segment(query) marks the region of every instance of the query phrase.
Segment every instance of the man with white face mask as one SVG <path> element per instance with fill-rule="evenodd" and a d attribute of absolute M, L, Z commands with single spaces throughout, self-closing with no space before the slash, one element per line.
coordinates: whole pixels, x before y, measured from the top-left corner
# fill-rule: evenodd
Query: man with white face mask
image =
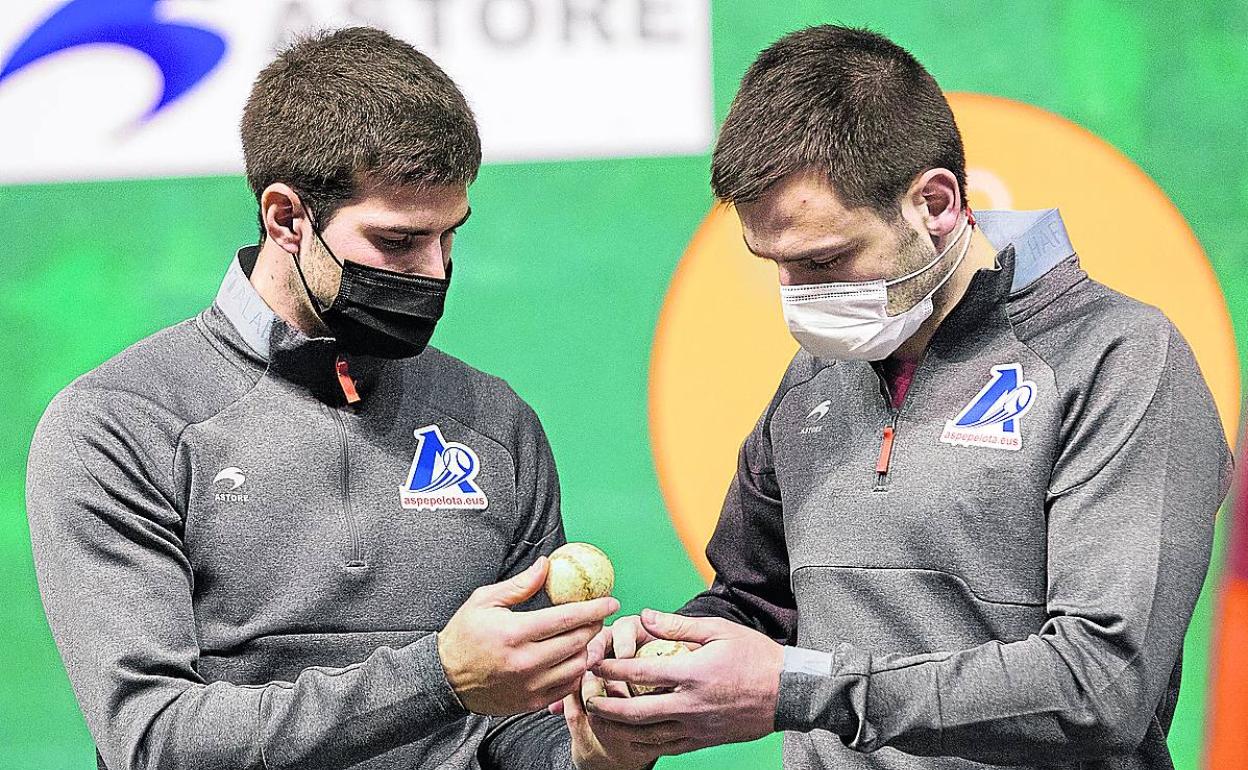
<path fill-rule="evenodd" d="M 963 145 L 949 106 L 935 81 L 908 53 L 876 33 L 837 27 L 818 27 L 791 34 L 763 53 L 746 75 L 713 153 L 713 187 L 718 198 L 736 205 L 750 251 L 777 265 L 786 322 L 802 347 L 740 453 L 738 468 L 707 554 L 717 573 L 713 585 L 674 615 L 647 611 L 606 628 L 592 644 L 597 674 L 607 680 L 672 688 L 636 698 L 591 696 L 583 703 L 602 747 L 649 746 L 652 757 L 783 731 L 786 768 L 980 768 L 987 767 L 1171 768 L 1166 737 L 1177 699 L 1183 637 L 1208 567 L 1214 516 L 1228 488 L 1231 459 L 1210 393 L 1187 344 L 1162 313 L 1097 284 L 1083 271 L 1056 210 L 972 213 L 966 203 Z M 638 645 L 655 637 L 688 641 L 695 651 L 667 658 L 632 659 Z"/>

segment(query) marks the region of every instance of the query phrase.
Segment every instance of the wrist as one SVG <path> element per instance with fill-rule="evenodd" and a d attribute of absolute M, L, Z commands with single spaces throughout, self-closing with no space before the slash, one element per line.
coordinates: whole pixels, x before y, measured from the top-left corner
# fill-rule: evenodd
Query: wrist
<path fill-rule="evenodd" d="M 465 702 L 464 695 L 465 685 L 451 650 L 452 646 L 448 643 L 444 630 L 435 633 L 436 656 L 442 669 L 443 677 L 448 689 L 460 707 L 466 711 L 471 711 Z"/>
<path fill-rule="evenodd" d="M 425 699 L 421 708 L 424 715 L 432 720 L 438 714 L 451 719 L 460 719 L 469 713 L 447 679 L 445 670 L 441 662 L 437 647 L 436 635 L 430 634 L 419 638 L 409 644 L 394 651 L 397 678 L 394 683 L 395 692 L 420 692 Z"/>

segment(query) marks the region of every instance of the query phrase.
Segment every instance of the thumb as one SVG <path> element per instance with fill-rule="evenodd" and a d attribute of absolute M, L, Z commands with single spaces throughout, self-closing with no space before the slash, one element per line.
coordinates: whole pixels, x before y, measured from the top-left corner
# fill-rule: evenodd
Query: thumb
<path fill-rule="evenodd" d="M 583 708 L 576 694 L 572 693 L 564 697 L 559 710 L 564 717 L 565 724 L 574 739 L 581 739 L 585 732 L 587 719 Z"/>
<path fill-rule="evenodd" d="M 592 735 L 588 723 L 588 719 L 583 702 L 584 689 L 588 684 L 588 678 L 594 675 L 587 672 L 582 678 L 581 685 L 573 692 L 564 697 L 562 704 L 562 712 L 569 731 L 575 740 L 584 740 L 587 735 Z"/>
<path fill-rule="evenodd" d="M 647 609 L 641 613 L 642 626 L 652 635 L 658 638 L 676 641 L 694 642 L 700 646 L 723 636 L 722 619 L 716 618 L 692 617 Z"/>
<path fill-rule="evenodd" d="M 476 597 L 479 603 L 485 606 L 508 607 L 522 603 L 535 595 L 544 586 L 549 566 L 549 561 L 546 556 L 540 556 L 535 562 L 522 572 L 503 581 L 481 587 L 476 591 Z"/>

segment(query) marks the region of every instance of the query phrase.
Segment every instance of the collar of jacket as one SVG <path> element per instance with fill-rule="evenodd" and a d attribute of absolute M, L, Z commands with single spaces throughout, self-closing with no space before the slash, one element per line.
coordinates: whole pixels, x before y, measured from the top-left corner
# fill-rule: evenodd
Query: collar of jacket
<path fill-rule="evenodd" d="M 340 352 L 332 337 L 309 337 L 277 316 L 258 293 L 249 278 L 260 252 L 257 244 L 240 248 L 231 262 L 213 303 L 203 316 L 207 326 L 233 353 L 251 365 L 264 369 L 266 373 L 306 389 L 323 402 L 339 405 L 347 403 L 336 367 Z M 347 361 L 350 374 L 362 399 L 367 396 L 384 367 L 394 362 L 369 356 L 351 356 Z"/>
<path fill-rule="evenodd" d="M 994 269 L 980 268 L 974 275 L 963 297 L 940 325 L 930 344 L 933 351 L 965 346 L 975 339 L 983 337 L 994 322 L 1009 323 L 1005 305 L 1010 304 L 1010 315 L 1029 315 L 1086 277 L 1057 208 L 1031 211 L 988 210 L 975 212 L 976 224 L 997 251 Z"/>

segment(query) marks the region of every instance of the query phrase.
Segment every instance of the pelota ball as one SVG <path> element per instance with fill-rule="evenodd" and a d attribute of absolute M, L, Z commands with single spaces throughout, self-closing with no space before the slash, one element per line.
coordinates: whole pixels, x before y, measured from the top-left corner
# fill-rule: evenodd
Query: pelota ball
<path fill-rule="evenodd" d="M 655 639 L 645 644 L 637 650 L 635 658 L 662 657 L 674 656 L 691 652 L 690 648 L 683 642 L 659 639 Z M 631 694 L 637 696 L 670 692 L 672 688 L 668 687 L 645 685 L 629 683 L 628 687 Z"/>
<path fill-rule="evenodd" d="M 593 545 L 578 542 L 565 544 L 552 552 L 549 558 L 550 563 L 545 588 L 552 603 L 557 605 L 580 601 L 585 601 L 610 595 L 614 584 L 614 568 L 605 553 Z"/>

